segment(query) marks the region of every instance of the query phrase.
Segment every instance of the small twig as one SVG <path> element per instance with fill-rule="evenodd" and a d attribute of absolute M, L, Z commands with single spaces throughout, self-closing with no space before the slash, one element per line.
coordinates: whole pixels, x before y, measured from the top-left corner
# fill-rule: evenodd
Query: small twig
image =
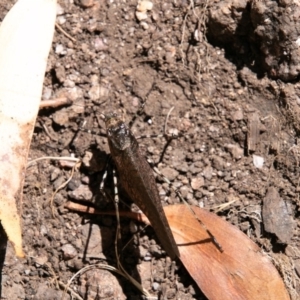
<path fill-rule="evenodd" d="M 108 215 L 115 216 L 117 212 L 113 211 L 102 211 L 91 206 L 68 201 L 64 206 L 67 209 L 83 213 L 93 214 L 100 215 Z M 124 212 L 125 211 L 120 211 L 118 215 L 123 216 L 134 219 L 140 222 L 142 222 L 148 225 L 150 225 L 150 223 L 148 219 L 144 214 L 135 212 L 128 211 Z"/>
<path fill-rule="evenodd" d="M 27 164 L 27 168 L 28 168 L 34 164 L 35 163 L 42 160 L 53 160 L 72 161 L 76 163 L 78 163 L 82 161 L 78 158 L 72 157 L 60 157 L 44 156 L 46 157 L 42 157 L 29 161 Z"/>
<path fill-rule="evenodd" d="M 45 126 L 47 125 L 43 123 L 45 122 L 41 122 L 41 124 L 44 129 L 46 133 L 50 138 L 52 140 L 56 142 L 58 141 L 58 138 L 52 135 L 49 130 L 47 126 Z"/>
<path fill-rule="evenodd" d="M 212 210 L 216 213 L 228 208 L 230 205 L 237 201 L 238 200 L 232 200 L 232 201 L 222 204 L 212 207 L 211 206 L 211 210 Z"/>
<path fill-rule="evenodd" d="M 63 30 L 62 27 L 56 23 L 55 22 L 55 26 L 67 37 L 74 42 L 77 42 L 77 40 L 71 36 L 65 31 L 64 32 L 64 28 Z"/>
<path fill-rule="evenodd" d="M 56 107 L 66 105 L 70 105 L 74 102 L 67 97 L 60 97 L 62 98 L 57 98 L 49 100 L 43 100 L 40 102 L 39 109 L 42 109 L 48 107 Z"/>

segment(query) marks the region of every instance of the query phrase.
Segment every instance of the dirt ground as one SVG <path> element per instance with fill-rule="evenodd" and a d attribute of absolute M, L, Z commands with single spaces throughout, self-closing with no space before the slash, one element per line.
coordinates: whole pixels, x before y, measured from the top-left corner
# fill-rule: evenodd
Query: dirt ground
<path fill-rule="evenodd" d="M 46 73 L 42 100 L 67 97 L 73 101 L 72 105 L 41 110 L 37 120 L 29 160 L 44 157 L 74 156 L 83 159 L 83 163 L 70 182 L 55 195 L 53 208 L 56 216 L 52 216 L 51 201 L 53 194 L 71 175 L 71 163 L 48 159 L 42 160 L 28 168 L 25 181 L 22 219 L 25 260 L 15 258 L 12 248 L 8 243 L 2 274 L 2 299 L 61 299 L 64 287 L 76 272 L 85 267 L 100 263 L 116 266 L 114 247 L 116 225 L 115 216 L 91 216 L 68 211 L 64 206 L 67 201 L 90 201 L 103 210 L 114 210 L 112 202 L 103 197 L 99 190 L 109 151 L 106 138 L 96 133 L 105 133 L 105 126 L 99 115 L 108 111 L 126 110 L 126 121 L 130 122 L 144 102 L 144 111 L 136 117 L 132 130 L 135 135 L 162 134 L 169 111 L 174 107 L 168 119 L 167 134 L 178 133 L 183 134 L 168 146 L 161 162 L 160 158 L 166 144 L 165 138 L 149 138 L 140 140 L 141 146 L 152 161 L 159 162 L 157 167 L 180 191 L 187 202 L 213 211 L 224 205 L 218 215 L 240 228 L 272 258 L 284 281 L 292 299 L 300 299 L 299 204 L 299 131 L 300 88 L 295 49 L 286 54 L 291 44 L 286 43 L 287 39 L 294 40 L 288 30 L 294 27 L 290 18 L 281 23 L 282 12 L 289 16 L 299 11 L 287 1 L 170 1 L 154 1 L 152 10 L 137 12 L 137 1 L 91 0 L 59 0 L 57 25 Z M 129 242 L 123 253 L 123 263 L 127 271 L 138 280 L 152 295 L 162 299 L 206 299 L 182 265 L 171 261 L 161 248 L 153 230 L 127 219 L 121 219 L 123 245 Z M 92 268 L 74 279 L 69 287 L 82 298 L 67 293 L 64 299 L 142 299 L 141 293 L 130 283 L 114 273 Z M 178 203 L 176 196 L 158 177 L 157 184 L 164 205 Z M 2 20 L 15 1 L 2 0 L 0 4 L 0 20 Z M 272 28 L 262 26 L 265 13 L 272 21 Z M 91 133 L 77 131 L 84 120 Z M 107 194 L 112 187 L 110 172 L 106 181 Z M 121 198 L 126 204 L 131 202 L 123 196 L 121 190 Z M 120 210 L 127 207 L 122 201 Z M 284 23 L 286 30 L 279 28 Z M 276 34 L 277 30 L 286 34 Z"/>

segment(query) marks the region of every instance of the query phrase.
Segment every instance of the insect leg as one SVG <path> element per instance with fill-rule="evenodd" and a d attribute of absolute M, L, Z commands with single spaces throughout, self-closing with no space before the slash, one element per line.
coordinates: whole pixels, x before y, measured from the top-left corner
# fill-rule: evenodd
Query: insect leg
<path fill-rule="evenodd" d="M 115 240 L 115 249 L 117 260 L 118 268 L 120 268 L 120 264 L 119 257 L 120 257 L 118 249 L 119 242 L 121 239 L 120 217 L 119 214 L 119 196 L 117 183 L 118 183 L 117 179 L 116 172 L 115 168 L 113 168 L 113 174 L 114 192 L 114 202 L 116 214 L 117 224 L 117 228 Z"/>
<path fill-rule="evenodd" d="M 106 180 L 108 172 L 107 168 L 106 166 L 105 171 L 102 178 L 100 185 L 100 190 L 103 194 L 105 181 Z"/>

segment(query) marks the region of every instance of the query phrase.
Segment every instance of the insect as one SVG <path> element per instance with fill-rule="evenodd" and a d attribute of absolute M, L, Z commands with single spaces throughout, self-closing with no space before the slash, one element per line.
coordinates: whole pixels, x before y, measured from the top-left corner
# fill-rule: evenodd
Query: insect
<path fill-rule="evenodd" d="M 152 169 L 140 151 L 138 143 L 136 139 L 124 122 L 117 114 L 112 113 L 105 116 L 104 120 L 106 125 L 107 135 L 111 156 L 115 164 L 120 182 L 125 191 L 134 203 L 138 205 L 148 218 L 163 247 L 169 256 L 173 259 L 180 256 L 179 251 L 170 228 L 162 206 Z"/>

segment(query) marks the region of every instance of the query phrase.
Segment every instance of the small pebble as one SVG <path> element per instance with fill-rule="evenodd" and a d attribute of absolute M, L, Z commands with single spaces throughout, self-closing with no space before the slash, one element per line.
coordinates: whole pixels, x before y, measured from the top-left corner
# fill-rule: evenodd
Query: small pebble
<path fill-rule="evenodd" d="M 100 69 L 100 72 L 103 77 L 104 75 L 104 77 L 109 75 L 110 73 L 109 69 L 105 68 L 101 68 L 103 69 Z"/>
<path fill-rule="evenodd" d="M 58 162 L 60 167 L 64 168 L 68 168 L 70 169 L 74 167 L 76 163 L 75 161 L 67 160 L 59 160 L 59 162 Z"/>
<path fill-rule="evenodd" d="M 64 204 L 66 199 L 59 193 L 57 193 L 54 198 L 55 205 L 56 204 L 59 206 L 63 204 Z"/>
<path fill-rule="evenodd" d="M 63 244 L 62 249 L 63 255 L 65 260 L 68 260 L 73 258 L 77 256 L 77 251 L 73 245 L 69 243 L 64 245 Z"/>
<path fill-rule="evenodd" d="M 87 8 L 91 7 L 95 4 L 94 1 L 95 0 L 80 0 L 80 5 L 85 8 Z"/>
<path fill-rule="evenodd" d="M 202 174 L 203 172 L 203 176 L 208 180 L 212 180 L 211 179 L 213 175 L 213 169 L 209 166 L 208 166 L 204 168 Z"/>
<path fill-rule="evenodd" d="M 82 160 L 82 162 L 84 166 L 84 167 L 89 168 L 91 167 L 91 160 L 93 156 L 93 153 L 88 151 L 86 151 L 84 156 Z"/>
<path fill-rule="evenodd" d="M 66 21 L 66 20 L 65 16 L 58 16 L 57 18 L 57 22 L 59 25 L 63 25 Z"/>
<path fill-rule="evenodd" d="M 59 55 L 65 55 L 67 53 L 63 46 L 64 45 L 58 44 L 57 44 L 55 48 L 55 53 Z"/>
<path fill-rule="evenodd" d="M 142 12 L 136 11 L 135 14 L 137 19 L 140 21 L 144 20 L 148 18 L 148 16 L 146 12 Z"/>
<path fill-rule="evenodd" d="M 253 163 L 256 168 L 260 168 L 259 169 L 263 167 L 264 162 L 264 158 L 260 156 L 254 155 L 253 156 Z"/>
<path fill-rule="evenodd" d="M 85 200 L 87 201 L 92 199 L 93 198 L 93 194 L 89 187 L 85 185 L 81 184 L 76 190 L 68 192 L 68 196 L 73 199 L 76 200 Z"/>
<path fill-rule="evenodd" d="M 80 181 L 78 179 L 72 178 L 68 183 L 67 185 L 68 189 L 73 191 L 73 190 L 77 189 L 80 185 Z"/>
<path fill-rule="evenodd" d="M 149 26 L 147 22 L 141 21 L 143 22 L 140 22 L 141 27 L 145 30 L 149 29 Z"/>
<path fill-rule="evenodd" d="M 99 99 L 100 95 L 100 86 L 98 85 L 93 85 L 89 91 L 88 94 L 91 100 L 95 100 Z"/>
<path fill-rule="evenodd" d="M 48 259 L 46 255 L 43 255 L 35 258 L 35 263 L 37 267 L 44 265 L 48 260 Z"/>
<path fill-rule="evenodd" d="M 188 194 L 189 190 L 187 186 L 183 186 L 180 188 L 180 192 L 183 198 L 186 198 Z"/>
<path fill-rule="evenodd" d="M 148 252 L 148 249 L 144 248 L 144 246 L 140 245 L 139 248 L 139 252 L 140 258 L 144 258 Z"/>
<path fill-rule="evenodd" d="M 139 12 L 145 12 L 151 10 L 152 10 L 153 6 L 153 3 L 151 1 L 141 0 L 143 1 L 139 1 L 137 6 L 136 9 Z"/>
<path fill-rule="evenodd" d="M 67 110 L 62 109 L 57 111 L 53 114 L 53 121 L 58 125 L 62 126 L 66 125 L 69 121 L 69 116 L 67 112 L 65 111 Z"/>
<path fill-rule="evenodd" d="M 45 225 L 41 225 L 40 230 L 41 235 L 44 236 L 48 234 L 48 231 L 46 226 Z"/>
<path fill-rule="evenodd" d="M 162 168 L 161 172 L 168 180 L 172 181 L 176 180 L 175 179 L 179 174 L 179 172 L 172 168 L 168 167 L 167 167 L 163 169 Z"/>
<path fill-rule="evenodd" d="M 96 37 L 92 43 L 96 51 L 103 51 L 108 49 L 108 48 L 107 44 L 106 44 L 104 39 L 97 37 Z"/>
<path fill-rule="evenodd" d="M 64 82 L 66 78 L 66 74 L 65 70 L 63 66 L 58 66 L 55 68 L 55 72 L 56 76 L 60 83 L 63 83 Z"/>
<path fill-rule="evenodd" d="M 155 291 L 156 291 L 160 288 L 160 284 L 156 282 L 155 281 L 152 285 L 152 289 Z"/>
<path fill-rule="evenodd" d="M 193 190 L 197 190 L 204 185 L 204 178 L 201 176 L 194 178 L 191 180 L 191 186 Z"/>
<path fill-rule="evenodd" d="M 64 10 L 62 6 L 61 5 L 57 3 L 56 8 L 56 12 L 58 16 L 63 15 L 64 14 Z"/>
<path fill-rule="evenodd" d="M 52 96 L 52 89 L 51 89 L 47 87 L 45 87 L 43 91 L 42 98 L 44 100 L 49 100 Z"/>
<path fill-rule="evenodd" d="M 232 119 L 235 121 L 240 121 L 244 119 L 243 111 L 242 110 L 238 110 L 233 113 L 232 114 Z"/>
<path fill-rule="evenodd" d="M 63 176 L 58 177 L 53 183 L 53 186 L 55 190 L 62 186 L 62 185 L 65 181 L 65 177 Z"/>
<path fill-rule="evenodd" d="M 143 260 L 146 261 L 151 261 L 152 260 L 152 256 L 151 255 L 147 253 L 147 254 L 144 258 Z"/>
<path fill-rule="evenodd" d="M 50 180 L 52 181 L 56 180 L 61 173 L 61 170 L 58 168 L 54 168 L 50 176 Z"/>
<path fill-rule="evenodd" d="M 130 221 L 129 228 L 130 228 L 130 232 L 132 233 L 136 233 L 138 231 L 138 227 L 136 223 L 134 221 Z"/>
<path fill-rule="evenodd" d="M 238 145 L 230 144 L 226 144 L 225 146 L 231 154 L 235 159 L 240 159 L 242 158 L 244 154 L 244 150 L 240 147 Z"/>
<path fill-rule="evenodd" d="M 154 256 L 160 256 L 162 251 L 161 250 L 159 246 L 155 243 L 156 244 L 151 244 L 149 248 L 149 252 Z"/>

